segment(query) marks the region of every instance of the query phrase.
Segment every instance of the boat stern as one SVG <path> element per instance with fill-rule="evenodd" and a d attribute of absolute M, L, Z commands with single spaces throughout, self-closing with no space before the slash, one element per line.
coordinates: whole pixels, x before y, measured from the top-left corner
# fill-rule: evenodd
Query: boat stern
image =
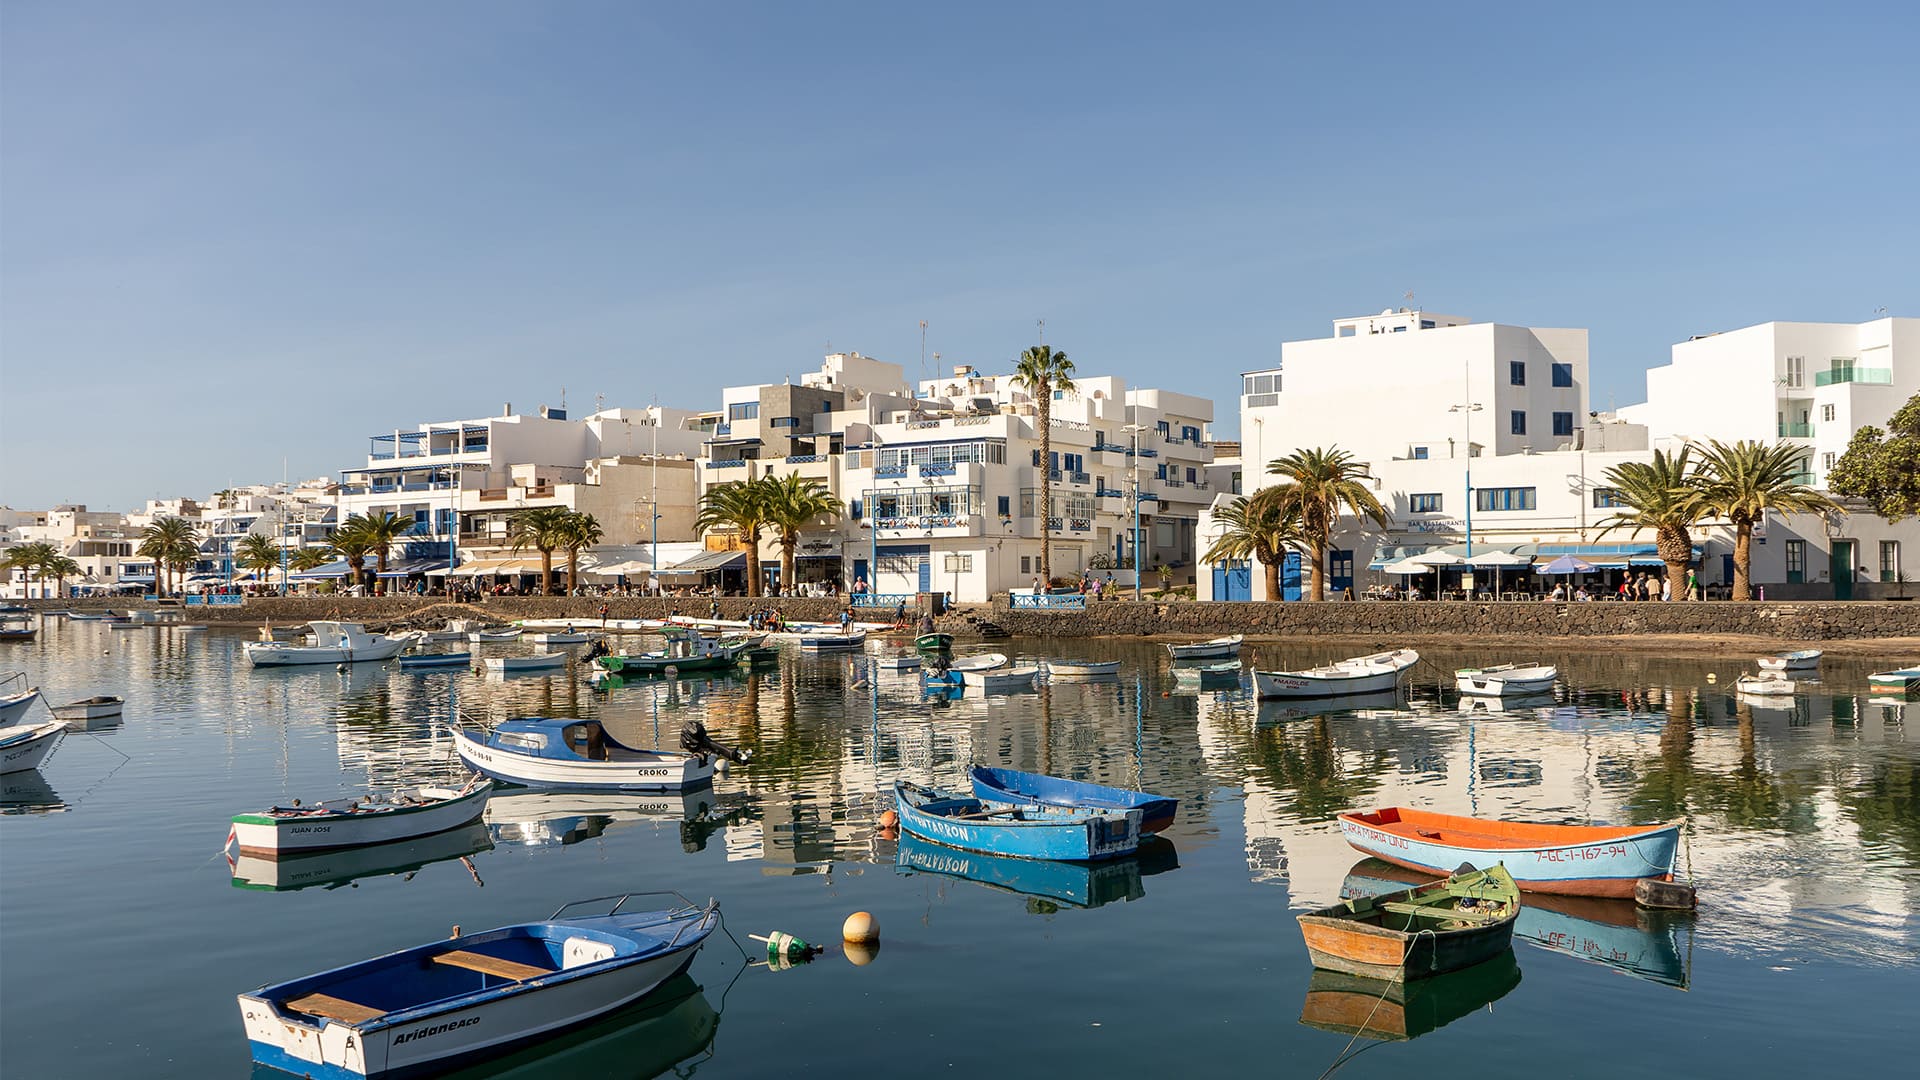
<path fill-rule="evenodd" d="M 380 1034 L 369 1035 L 346 1023 L 324 1019 L 311 1023 L 289 1017 L 265 997 L 257 993 L 237 995 L 253 1061 L 294 1075 L 324 1080 L 359 1080 L 380 1074 L 383 1063 L 378 1061 L 369 1069 L 368 1038 L 379 1044 L 375 1056 L 383 1056 L 384 1042 Z"/>

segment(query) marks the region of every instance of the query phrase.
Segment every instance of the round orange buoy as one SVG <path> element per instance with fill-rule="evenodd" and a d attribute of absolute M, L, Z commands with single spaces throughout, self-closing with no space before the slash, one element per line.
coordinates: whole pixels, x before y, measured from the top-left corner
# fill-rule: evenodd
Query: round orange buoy
<path fill-rule="evenodd" d="M 872 944 L 879 940 L 879 929 L 877 919 L 868 912 L 861 911 L 850 914 L 843 924 L 843 941 L 858 944 Z"/>
<path fill-rule="evenodd" d="M 1164 698 L 1170 697 L 1170 691 L 1163 691 L 1161 696 Z"/>
<path fill-rule="evenodd" d="M 893 810 L 888 810 L 883 812 L 879 819 L 879 824 L 882 829 L 893 829 L 897 827 L 899 819 L 897 813 Z"/>
<path fill-rule="evenodd" d="M 843 950 L 849 962 L 855 966 L 866 966 L 874 960 L 879 950 L 879 942 L 863 943 L 847 941 L 843 943 Z"/>

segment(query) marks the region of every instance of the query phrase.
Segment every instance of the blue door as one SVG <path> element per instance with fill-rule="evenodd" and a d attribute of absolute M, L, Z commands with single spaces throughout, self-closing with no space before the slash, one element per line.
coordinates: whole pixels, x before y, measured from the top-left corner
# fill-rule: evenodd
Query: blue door
<path fill-rule="evenodd" d="M 1280 572 L 1281 600 L 1289 602 L 1299 602 L 1302 596 L 1302 560 L 1299 552 L 1289 551 L 1285 556 Z"/>
<path fill-rule="evenodd" d="M 863 558 L 856 558 L 853 564 L 853 576 L 849 583 L 849 589 L 855 588 L 855 583 L 866 581 L 868 589 L 872 587 L 868 561 Z"/>
<path fill-rule="evenodd" d="M 1336 550 L 1329 550 L 1329 573 L 1328 594 L 1330 598 L 1337 598 L 1343 595 L 1345 591 L 1352 588 L 1354 571 L 1352 550 Z"/>
<path fill-rule="evenodd" d="M 1250 563 L 1236 563 L 1216 564 L 1213 569 L 1213 599 L 1217 601 L 1248 601 L 1252 599 L 1252 575 Z"/>
<path fill-rule="evenodd" d="M 919 560 L 918 569 L 918 582 L 917 591 L 921 593 L 931 593 L 931 560 L 929 555 L 922 555 Z"/>
<path fill-rule="evenodd" d="M 1729 585 L 1733 582 L 1735 573 L 1735 562 L 1734 557 L 1731 553 L 1722 555 L 1722 568 L 1721 583 Z"/>

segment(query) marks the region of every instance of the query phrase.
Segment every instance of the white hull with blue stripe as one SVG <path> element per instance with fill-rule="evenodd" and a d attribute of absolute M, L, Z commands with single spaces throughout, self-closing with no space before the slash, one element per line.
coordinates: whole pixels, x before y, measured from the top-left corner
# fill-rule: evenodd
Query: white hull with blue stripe
<path fill-rule="evenodd" d="M 42 724 L 9 728 L 0 733 L 0 774 L 22 772 L 38 768 L 58 745 L 65 732 L 65 722 L 55 720 Z"/>

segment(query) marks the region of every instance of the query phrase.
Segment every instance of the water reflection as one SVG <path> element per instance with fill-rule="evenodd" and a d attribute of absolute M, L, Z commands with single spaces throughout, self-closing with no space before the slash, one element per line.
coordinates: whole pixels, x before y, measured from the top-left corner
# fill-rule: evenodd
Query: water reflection
<path fill-rule="evenodd" d="M 542 1042 L 479 1067 L 448 1074 L 449 1079 L 474 1080 L 485 1078 L 528 1080 L 590 1077 L 647 1080 L 665 1073 L 711 1049 L 721 1018 L 696 981 L 684 973 L 665 983 L 635 1005 L 569 1035 Z"/>
<path fill-rule="evenodd" d="M 618 823 L 649 822 L 656 824 L 677 823 L 684 851 L 703 851 L 710 836 L 724 826 L 744 819 L 744 815 L 719 809 L 719 799 L 711 789 L 682 793 L 626 794 L 591 792 L 544 792 L 525 789 L 501 789 L 490 798 L 483 820 L 495 843 L 506 845 L 543 846 L 568 846 L 600 837 Z"/>
<path fill-rule="evenodd" d="M 895 867 L 898 874 L 930 873 L 958 878 L 1028 898 L 1026 910 L 1036 914 L 1055 914 L 1062 905 L 1086 910 L 1115 902 L 1137 900 L 1147 895 L 1142 878 L 1178 868 L 1178 851 L 1170 840 L 1157 836 L 1144 838 L 1136 856 L 1096 863 L 1074 863 L 1002 857 L 942 846 L 907 834 L 899 837 Z"/>
<path fill-rule="evenodd" d="M 63 812 L 69 808 L 38 769 L 0 774 L 0 814 L 43 814 Z"/>
<path fill-rule="evenodd" d="M 1408 1041 L 1429 1033 L 1498 1001 L 1519 985 L 1523 974 L 1513 953 L 1509 951 L 1474 967 L 1412 982 L 1379 980 L 1320 969 L 1313 970 L 1299 1020 L 1304 1025 L 1340 1034 L 1384 1041 Z"/>
<path fill-rule="evenodd" d="M 466 858 L 491 849 L 495 845 L 486 827 L 477 822 L 426 837 L 335 851 L 271 858 L 243 854 L 228 861 L 234 888 L 280 892 L 316 887 L 337 888 L 374 876 L 405 875 L 408 880 L 429 864 Z M 466 870 L 479 880 L 472 863 L 466 862 Z"/>

